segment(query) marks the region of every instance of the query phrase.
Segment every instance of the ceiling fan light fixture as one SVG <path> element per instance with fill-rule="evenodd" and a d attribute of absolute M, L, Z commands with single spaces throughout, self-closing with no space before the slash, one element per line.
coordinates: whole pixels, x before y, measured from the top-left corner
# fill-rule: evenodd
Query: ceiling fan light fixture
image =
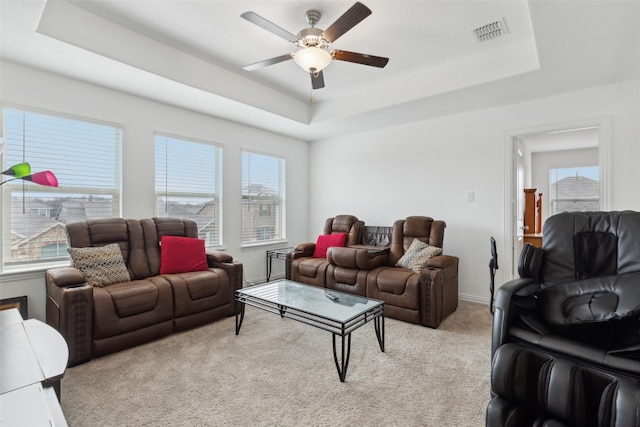
<path fill-rule="evenodd" d="M 331 63 L 331 54 L 324 49 L 311 46 L 299 50 L 293 57 L 294 61 L 303 69 L 308 72 L 318 73 Z"/>

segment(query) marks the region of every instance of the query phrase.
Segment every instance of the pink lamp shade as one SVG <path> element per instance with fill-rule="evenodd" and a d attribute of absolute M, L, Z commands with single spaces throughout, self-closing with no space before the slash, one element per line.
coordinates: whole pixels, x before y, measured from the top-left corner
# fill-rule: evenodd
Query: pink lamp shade
<path fill-rule="evenodd" d="M 31 169 L 30 164 L 25 162 L 26 163 L 19 163 L 12 166 L 8 169 L 2 172 L 3 175 L 13 176 L 16 178 L 21 178 L 27 176 L 31 173 Z"/>
<path fill-rule="evenodd" d="M 39 172 L 31 175 L 22 177 L 23 180 L 27 180 L 43 186 L 58 187 L 58 181 L 55 175 L 51 171 L 47 170 L 45 171 Z"/>

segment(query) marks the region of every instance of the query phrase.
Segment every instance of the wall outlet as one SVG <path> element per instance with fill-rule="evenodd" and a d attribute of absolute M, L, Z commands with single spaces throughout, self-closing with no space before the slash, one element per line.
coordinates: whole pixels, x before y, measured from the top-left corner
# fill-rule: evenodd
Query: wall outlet
<path fill-rule="evenodd" d="M 474 200 L 474 192 L 467 192 L 466 195 L 466 201 L 469 202 L 473 202 Z"/>

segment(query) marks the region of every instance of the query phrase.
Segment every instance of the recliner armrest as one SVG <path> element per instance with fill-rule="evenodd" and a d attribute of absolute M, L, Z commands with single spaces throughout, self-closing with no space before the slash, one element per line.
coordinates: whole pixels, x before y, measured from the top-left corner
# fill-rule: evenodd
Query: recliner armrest
<path fill-rule="evenodd" d="M 84 275 L 77 269 L 73 267 L 62 267 L 46 270 L 45 277 L 47 298 L 46 303 L 46 322 L 60 332 L 65 339 L 69 349 L 68 367 L 91 359 L 92 354 L 93 296 L 93 287 L 87 284 Z"/>
<path fill-rule="evenodd" d="M 62 267 L 50 269 L 46 271 L 46 281 L 59 287 L 65 287 L 69 286 L 82 285 L 86 283 L 85 275 L 78 269 L 74 267 L 69 266 L 67 267 Z"/>
<path fill-rule="evenodd" d="M 312 242 L 298 244 L 293 251 L 286 253 L 285 270 L 285 279 L 291 279 L 292 273 L 292 267 L 293 261 L 300 258 L 310 257 L 314 254 L 316 244 Z"/>
<path fill-rule="evenodd" d="M 229 254 L 225 252 L 221 251 L 208 251 L 206 253 L 208 265 L 212 267 L 216 267 L 215 263 L 228 263 L 233 261 L 233 257 Z"/>
<path fill-rule="evenodd" d="M 515 310 L 513 304 L 519 299 L 524 299 L 533 298 L 533 296 L 539 289 L 539 283 L 534 278 L 518 278 L 507 282 L 497 289 L 496 293 L 494 306 L 495 308 L 492 331 L 492 357 L 498 347 L 504 343 L 508 334 L 508 325 L 512 323 L 512 319 L 515 314 Z"/>
<path fill-rule="evenodd" d="M 427 261 L 426 267 L 431 268 L 441 269 L 445 269 L 451 266 L 457 265 L 459 261 L 459 257 L 448 255 L 439 255 L 432 258 Z"/>
<path fill-rule="evenodd" d="M 240 262 L 231 260 L 227 262 L 214 262 L 212 266 L 210 262 L 210 267 L 214 268 L 218 268 L 224 270 L 227 274 L 232 285 L 234 290 L 241 289 L 243 285 L 243 264 Z"/>
<path fill-rule="evenodd" d="M 297 245 L 294 252 L 289 252 L 288 256 L 290 255 L 292 259 L 295 259 L 304 257 L 308 257 L 312 256 L 315 250 L 316 242 L 308 242 L 306 243 L 302 243 Z"/>

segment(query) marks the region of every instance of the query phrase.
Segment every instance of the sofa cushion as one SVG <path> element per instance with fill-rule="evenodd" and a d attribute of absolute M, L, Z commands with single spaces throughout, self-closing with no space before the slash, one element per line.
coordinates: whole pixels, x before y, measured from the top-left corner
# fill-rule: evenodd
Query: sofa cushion
<path fill-rule="evenodd" d="M 347 236 L 347 233 L 336 233 L 330 234 L 319 235 L 316 244 L 312 258 L 326 258 L 327 248 L 337 246 L 342 248 L 345 244 Z"/>
<path fill-rule="evenodd" d="M 123 318 L 136 315 L 154 310 L 158 303 L 159 295 L 158 287 L 150 281 L 144 280 L 138 280 L 127 283 L 115 284 L 106 288 L 111 297 L 116 312 L 119 318 Z"/>
<path fill-rule="evenodd" d="M 164 274 L 181 273 L 195 271 L 203 271 L 209 269 L 206 257 L 205 243 L 203 239 L 174 236 L 161 236 L 161 255 L 160 274 Z"/>
<path fill-rule="evenodd" d="M 116 242 L 105 246 L 76 248 L 72 247 L 68 248 L 74 267 L 78 268 L 85 276 L 86 282 L 91 285 L 101 287 L 111 284 L 121 282 L 127 282 L 131 280 L 129 273 L 124 262 L 120 248 Z"/>
<path fill-rule="evenodd" d="M 362 244 L 370 246 L 389 246 L 391 242 L 391 238 L 393 227 L 369 226 L 364 226 L 364 232 L 362 238 Z"/>
<path fill-rule="evenodd" d="M 228 275 L 221 269 L 213 268 L 206 271 L 201 271 L 167 275 L 163 276 L 169 281 L 172 287 L 174 295 L 174 317 L 177 318 L 203 312 L 223 306 L 229 302 L 230 296 L 233 292 Z"/>
<path fill-rule="evenodd" d="M 325 259 L 315 258 L 301 258 L 303 259 L 296 260 L 297 268 L 299 275 L 313 278 L 317 277 L 318 273 L 324 271 L 323 269 L 328 263 Z"/>

